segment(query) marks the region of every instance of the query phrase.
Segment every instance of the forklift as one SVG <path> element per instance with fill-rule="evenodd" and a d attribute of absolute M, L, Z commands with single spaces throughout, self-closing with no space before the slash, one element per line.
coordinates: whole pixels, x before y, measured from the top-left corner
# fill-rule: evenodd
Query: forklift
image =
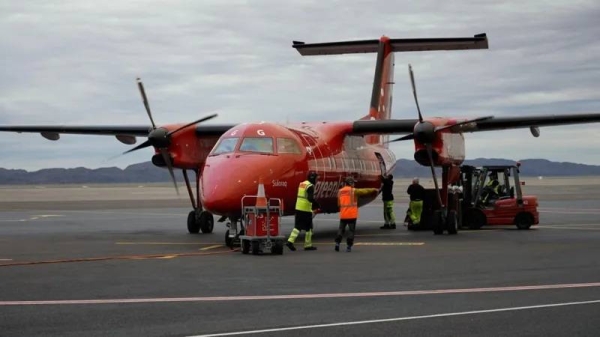
<path fill-rule="evenodd" d="M 487 225 L 514 225 L 519 229 L 529 229 L 532 225 L 539 224 L 538 201 L 536 196 L 523 196 L 521 188 L 524 184 L 519 181 L 519 172 L 520 162 L 515 165 L 500 165 L 476 167 L 467 165 L 460 166 L 459 174 L 456 179 L 448 182 L 450 186 L 444 186 L 443 192 L 447 194 L 447 223 L 443 223 L 440 218 L 440 204 L 436 195 L 436 189 L 426 189 L 420 223 L 415 225 L 410 222 L 410 217 L 406 217 L 407 226 L 409 230 L 433 230 L 435 234 L 441 234 L 445 229 L 450 234 L 456 234 L 456 228 L 465 229 L 479 229 Z M 498 181 L 494 184 L 490 183 L 492 176 Z"/>

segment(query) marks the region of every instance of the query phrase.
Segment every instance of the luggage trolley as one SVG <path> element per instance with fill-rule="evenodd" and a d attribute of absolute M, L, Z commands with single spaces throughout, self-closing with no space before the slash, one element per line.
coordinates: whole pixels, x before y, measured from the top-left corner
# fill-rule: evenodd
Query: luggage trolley
<path fill-rule="evenodd" d="M 251 251 L 253 255 L 264 254 L 275 254 L 279 255 L 283 254 L 285 237 L 286 236 L 280 235 L 280 218 L 282 215 L 282 203 L 281 199 L 277 198 L 268 199 L 265 206 L 248 205 L 248 200 L 252 198 L 256 200 L 257 196 L 244 196 L 241 201 L 243 214 L 244 235 L 239 236 L 241 244 L 241 250 L 243 254 L 247 254 Z"/>

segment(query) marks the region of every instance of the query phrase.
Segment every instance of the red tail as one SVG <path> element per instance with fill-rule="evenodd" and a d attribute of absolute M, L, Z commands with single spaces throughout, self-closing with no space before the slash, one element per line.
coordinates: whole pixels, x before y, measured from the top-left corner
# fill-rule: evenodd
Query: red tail
<path fill-rule="evenodd" d="M 360 120 L 385 120 L 390 119 L 392 107 L 392 99 L 394 72 L 394 55 L 389 37 L 384 36 L 379 39 L 379 45 L 377 53 L 377 61 L 375 71 L 372 95 L 369 112 L 369 114 Z M 387 147 L 387 139 L 390 136 L 374 134 L 372 135 L 366 135 L 365 139 L 368 144 L 379 144 Z"/>

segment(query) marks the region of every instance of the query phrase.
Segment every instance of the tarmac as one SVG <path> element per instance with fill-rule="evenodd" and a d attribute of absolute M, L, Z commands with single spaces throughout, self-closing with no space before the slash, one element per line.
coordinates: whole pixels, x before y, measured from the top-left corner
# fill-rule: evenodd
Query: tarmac
<path fill-rule="evenodd" d="M 179 198 L 170 185 L 0 186 L 0 336 L 316 336 L 597 336 L 600 330 L 600 178 L 526 178 L 525 193 L 539 196 L 540 224 L 527 231 L 511 226 L 459 231 L 458 235 L 435 236 L 430 231 L 382 230 L 382 206 L 379 201 L 361 208 L 355 245 L 351 253 L 333 251 L 333 241 L 337 228 L 336 215 L 318 215 L 315 219 L 315 251 L 302 251 L 303 235 L 296 240 L 297 252 L 286 250 L 282 256 L 248 256 L 224 246 L 225 224 L 216 222 L 213 234 L 188 235 L 185 221 L 191 206 L 183 191 Z M 399 225 L 407 207 L 405 189 L 410 180 L 396 180 L 396 211 Z M 283 218 L 283 233 L 291 232 L 292 218 Z"/>

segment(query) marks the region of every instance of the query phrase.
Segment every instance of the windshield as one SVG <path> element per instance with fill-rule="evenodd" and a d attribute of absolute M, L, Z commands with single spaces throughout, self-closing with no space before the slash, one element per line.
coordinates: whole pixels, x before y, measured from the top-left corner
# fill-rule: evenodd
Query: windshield
<path fill-rule="evenodd" d="M 281 154 L 283 153 L 300 154 L 302 153 L 300 148 L 297 142 L 294 140 L 290 138 L 277 138 L 277 152 Z"/>
<path fill-rule="evenodd" d="M 235 137 L 236 138 L 222 138 L 218 144 L 216 145 L 211 154 L 212 155 L 217 155 L 226 153 L 230 153 L 234 151 L 235 147 L 238 142 L 239 138 Z"/>
<path fill-rule="evenodd" d="M 273 139 L 269 137 L 248 137 L 243 139 L 242 143 L 239 149 L 240 151 L 251 152 L 274 154 L 273 145 Z"/>

